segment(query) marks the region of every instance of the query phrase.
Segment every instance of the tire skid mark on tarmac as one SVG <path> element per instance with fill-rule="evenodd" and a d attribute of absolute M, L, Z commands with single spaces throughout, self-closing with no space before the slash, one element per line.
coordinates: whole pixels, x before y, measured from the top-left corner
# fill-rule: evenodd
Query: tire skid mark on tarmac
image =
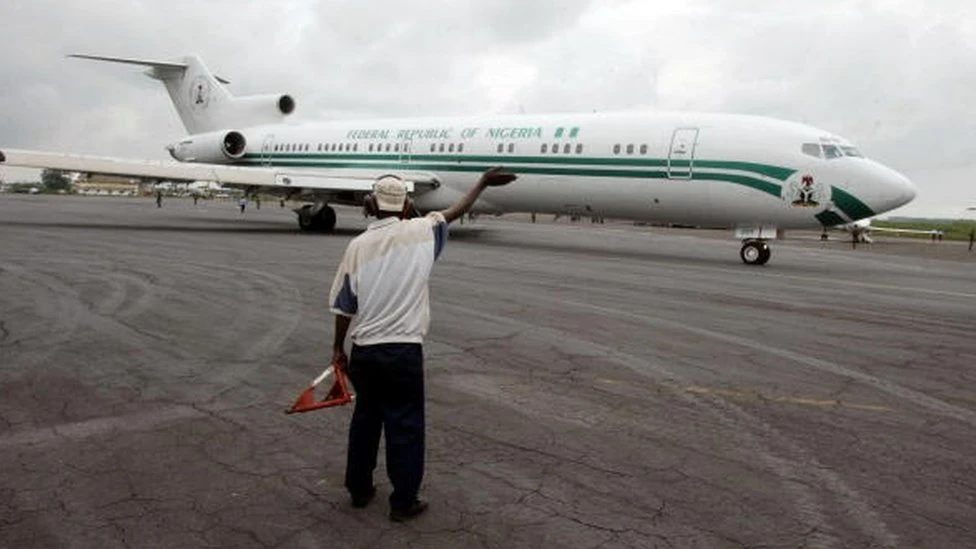
<path fill-rule="evenodd" d="M 263 366 L 261 359 L 273 356 L 301 323 L 303 311 L 301 294 L 296 285 L 284 276 L 257 269 L 220 263 L 171 261 L 157 250 L 147 252 L 141 249 L 114 254 L 122 259 L 118 266 L 109 262 L 93 262 L 92 257 L 101 251 L 74 248 L 67 256 L 52 257 L 48 254 L 19 254 L 19 258 L 45 265 L 70 263 L 79 265 L 66 283 L 57 276 L 43 274 L 45 287 L 59 298 L 60 308 L 73 313 L 70 317 L 62 313 L 51 316 L 70 326 L 71 330 L 60 328 L 56 332 L 60 337 L 51 343 L 64 343 L 71 339 L 71 332 L 81 323 L 101 333 L 127 341 L 135 341 L 144 356 L 152 349 L 167 348 L 166 352 L 153 352 L 150 361 L 178 359 L 187 362 L 200 363 L 201 357 L 182 350 L 179 344 L 168 344 L 168 335 L 156 332 L 142 332 L 131 320 L 171 293 L 181 293 L 180 284 L 186 284 L 194 291 L 192 280 L 200 278 L 210 281 L 218 280 L 229 299 L 237 299 L 241 296 L 259 296 L 260 302 L 239 301 L 230 323 L 212 327 L 216 335 L 231 335 L 231 341 L 244 341 L 242 345 L 226 345 L 225 349 L 233 354 L 233 359 L 221 358 L 221 362 L 246 362 L 229 368 L 207 369 L 200 373 L 230 388 Z M 93 278 L 111 285 L 112 289 L 107 298 L 89 306 L 69 283 L 76 278 Z M 135 271 L 125 264 L 137 261 L 146 272 Z M 255 318 L 268 319 L 263 326 L 256 326 Z M 128 287 L 137 287 L 137 297 L 132 298 Z M 203 299 L 206 288 L 198 288 Z M 94 268 L 100 268 L 99 273 L 90 272 Z M 54 352 L 54 344 L 48 350 Z"/>
<path fill-rule="evenodd" d="M 785 489 L 792 494 L 800 513 L 809 520 L 820 544 L 811 547 L 835 547 L 838 540 L 829 534 L 832 530 L 826 522 L 813 493 L 801 483 L 796 483 L 794 479 L 803 478 L 803 471 L 809 472 L 829 488 L 852 513 L 852 517 L 860 530 L 885 547 L 896 547 L 897 538 L 859 493 L 843 482 L 841 478 L 821 465 L 802 447 L 760 419 L 734 404 L 716 396 L 703 397 L 694 393 L 680 392 L 677 397 L 693 405 L 708 402 L 721 422 L 726 422 L 737 435 L 748 437 L 751 449 L 783 482 Z M 515 325 L 526 333 L 543 332 L 570 347 L 579 346 L 591 352 L 595 349 L 603 356 L 645 376 L 648 371 L 671 381 L 688 386 L 689 381 L 657 364 L 613 348 L 579 339 L 579 335 L 481 311 L 459 305 L 451 305 L 459 315 L 478 316 L 494 323 Z M 690 326 L 674 321 L 667 321 L 627 312 L 565 299 L 546 297 L 536 292 L 520 292 L 509 289 L 498 300 L 505 298 L 523 304 L 532 301 L 548 303 L 555 301 L 561 305 L 584 309 L 606 316 L 621 316 L 648 324 L 662 324 L 671 328 L 688 329 L 701 335 L 711 336 L 713 333 L 734 340 L 739 338 Z M 470 291 L 489 292 L 489 287 L 451 278 L 450 284 L 470 287 L 469 292 L 459 292 L 459 295 L 469 295 Z M 771 446 L 762 442 L 773 440 L 793 460 L 777 456 Z M 743 422 L 766 436 L 760 438 L 743 430 Z M 756 344 L 756 350 L 765 350 L 766 346 Z M 789 462 L 804 464 L 802 468 Z M 737 422 L 732 416 L 742 419 Z"/>
<path fill-rule="evenodd" d="M 298 327 L 302 319 L 302 303 L 301 293 L 293 282 L 282 276 L 258 269 L 212 263 L 184 262 L 179 265 L 185 270 L 231 282 L 242 291 L 257 292 L 274 306 L 269 308 L 264 305 L 242 308 L 242 312 L 247 311 L 244 317 L 249 320 L 255 316 L 266 317 L 271 325 L 268 329 L 262 331 L 260 337 L 248 337 L 248 343 L 244 348 L 241 359 L 251 361 L 273 356 L 285 341 Z M 239 315 L 235 315 L 234 325 L 240 324 Z M 230 328 L 222 328 L 226 331 L 234 331 Z M 234 273 L 228 277 L 227 272 Z"/>
<path fill-rule="evenodd" d="M 69 284 L 85 274 L 74 273 L 69 281 L 65 281 L 59 276 L 37 271 L 32 271 L 32 277 L 56 295 L 63 309 L 70 313 L 72 337 L 78 325 L 133 347 L 143 356 L 152 355 L 153 360 L 165 360 L 176 358 L 183 360 L 191 360 L 195 358 L 177 346 L 168 345 L 169 341 L 164 335 L 142 331 L 138 328 L 123 322 L 110 315 L 98 313 L 99 303 L 92 307 L 81 297 L 76 289 Z M 168 350 L 159 350 L 160 344 L 167 344 Z M 65 341 L 74 338 L 68 336 Z"/>
<path fill-rule="evenodd" d="M 40 334 L 32 334 L 30 338 L 44 337 L 44 344 L 38 349 L 33 346 L 28 354 L 18 350 L 11 350 L 12 354 L 19 355 L 15 362 L 17 368 L 26 371 L 32 366 L 44 363 L 49 357 L 57 352 L 61 346 L 71 340 L 78 325 L 77 309 L 71 296 L 66 294 L 62 286 L 52 283 L 37 272 L 27 267 L 13 263 L 3 262 L 0 266 L 5 272 L 14 274 L 21 281 L 50 293 L 54 298 L 54 307 L 50 307 L 51 299 L 32 300 L 33 307 L 41 318 L 51 320 Z"/>
<path fill-rule="evenodd" d="M 172 405 L 130 414 L 103 417 L 56 425 L 4 433 L 0 434 L 0 448 L 27 446 L 34 448 L 40 445 L 59 444 L 64 442 L 81 440 L 107 433 L 149 431 L 163 424 L 195 418 L 205 417 L 206 413 L 190 406 L 180 405 Z"/>

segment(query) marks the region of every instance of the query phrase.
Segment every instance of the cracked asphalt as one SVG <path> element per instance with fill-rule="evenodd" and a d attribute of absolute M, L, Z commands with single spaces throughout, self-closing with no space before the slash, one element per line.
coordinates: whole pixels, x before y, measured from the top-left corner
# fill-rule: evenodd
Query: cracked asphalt
<path fill-rule="evenodd" d="M 349 407 L 296 415 L 283 413 L 304 386 L 326 366 L 333 331 L 325 300 L 334 270 L 347 241 L 366 225 L 355 209 L 340 209 L 337 235 L 299 235 L 292 213 L 269 201 L 241 216 L 234 203 L 169 200 L 158 210 L 152 199 L 0 196 L 0 548 L 308 548 L 317 547 L 505 548 L 976 548 L 976 256 L 961 243 L 885 240 L 853 250 L 847 243 L 801 234 L 773 245 L 773 260 L 763 269 L 741 265 L 737 243 L 725 232 L 656 229 L 622 224 L 529 223 L 516 216 L 457 225 L 432 278 L 432 328 L 426 348 L 428 407 L 427 515 L 403 525 L 388 521 L 383 455 L 376 477 L 380 497 L 366 510 L 351 509 L 342 484 Z"/>

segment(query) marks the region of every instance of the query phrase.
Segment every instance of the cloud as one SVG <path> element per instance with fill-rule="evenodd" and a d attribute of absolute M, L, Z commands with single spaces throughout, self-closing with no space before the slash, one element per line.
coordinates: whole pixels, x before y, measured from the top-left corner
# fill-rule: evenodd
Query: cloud
<path fill-rule="evenodd" d="M 633 110 L 686 110 L 753 113 L 804 122 L 852 139 L 868 154 L 925 184 L 917 201 L 904 212 L 947 213 L 976 200 L 967 183 L 976 173 L 976 121 L 976 10 L 969 1 L 873 0 L 794 3 L 767 0 L 652 2 L 642 0 L 492 1 L 411 0 L 367 3 L 338 0 L 231 1 L 149 0 L 5 2 L 0 9 L 7 45 L 0 54 L 0 145 L 166 159 L 162 146 L 182 135 L 182 127 L 162 88 L 132 67 L 103 65 L 63 57 L 73 52 L 165 59 L 198 53 L 214 71 L 231 80 L 234 94 L 289 92 L 298 100 L 296 119 L 398 117 L 492 113 Z"/>

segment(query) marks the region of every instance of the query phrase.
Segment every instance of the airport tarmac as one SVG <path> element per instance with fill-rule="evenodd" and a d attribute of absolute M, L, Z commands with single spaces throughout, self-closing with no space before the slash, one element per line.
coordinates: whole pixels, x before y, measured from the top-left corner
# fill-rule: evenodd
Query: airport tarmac
<path fill-rule="evenodd" d="M 403 525 L 388 521 L 383 454 L 376 477 L 380 495 L 367 510 L 352 509 L 342 486 L 349 406 L 293 416 L 282 413 L 331 356 L 332 320 L 326 308 L 328 288 L 346 242 L 366 225 L 355 209 L 341 209 L 337 234 L 299 235 L 293 214 L 272 201 L 238 214 L 236 203 L 141 199 L 0 195 L 0 548 L 320 548 L 327 547 L 496 548 L 976 548 L 976 256 L 962 243 L 888 239 L 854 249 L 840 236 L 824 245 L 812 233 L 773 243 L 773 259 L 764 267 L 743 266 L 730 233 L 632 226 L 491 218 L 455 226 L 431 280 L 433 322 L 426 349 L 428 460 L 422 495 L 432 503 L 428 514 Z"/>

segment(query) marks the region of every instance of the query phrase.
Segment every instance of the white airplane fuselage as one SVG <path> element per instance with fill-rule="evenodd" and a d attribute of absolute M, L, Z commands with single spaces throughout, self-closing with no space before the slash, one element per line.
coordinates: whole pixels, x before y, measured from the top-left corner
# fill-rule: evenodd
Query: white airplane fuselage
<path fill-rule="evenodd" d="M 337 171 L 341 173 L 415 170 L 434 173 L 442 186 L 415 197 L 421 210 L 444 209 L 466 191 L 489 166 L 501 165 L 520 176 L 517 184 L 487 191 L 475 207 L 482 212 L 579 213 L 658 222 L 728 227 L 818 228 L 873 216 L 905 204 L 915 196 L 914 187 L 904 176 L 868 158 L 847 155 L 825 158 L 822 146 L 853 148 L 847 141 L 810 126 L 755 116 L 683 113 L 617 113 L 576 115 L 529 115 L 348 121 L 298 125 L 266 125 L 238 131 L 246 137 L 247 147 L 242 159 L 227 162 L 241 165 Z M 803 144 L 821 146 L 819 157 L 803 152 Z M 800 190 L 807 190 L 807 200 L 801 200 Z"/>

